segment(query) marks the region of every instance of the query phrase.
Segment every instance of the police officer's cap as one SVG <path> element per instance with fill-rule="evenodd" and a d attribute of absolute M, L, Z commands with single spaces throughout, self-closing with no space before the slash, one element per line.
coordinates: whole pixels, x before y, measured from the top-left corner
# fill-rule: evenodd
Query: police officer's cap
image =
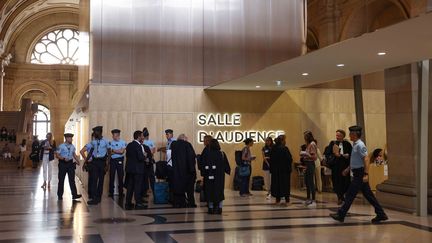
<path fill-rule="evenodd" d="M 171 129 L 166 129 L 165 132 L 165 134 L 173 134 L 173 130 Z"/>
<path fill-rule="evenodd" d="M 92 129 L 93 131 L 94 132 L 98 132 L 96 131 L 101 132 L 102 132 L 103 127 L 101 126 L 97 126 Z"/>
<path fill-rule="evenodd" d="M 71 133 L 65 133 L 64 136 L 66 138 L 75 136 Z"/>
<path fill-rule="evenodd" d="M 349 131 L 352 132 L 362 132 L 362 127 L 357 125 L 349 127 Z"/>
<path fill-rule="evenodd" d="M 119 133 L 122 131 L 118 129 L 114 129 L 110 132 L 113 134 Z"/>

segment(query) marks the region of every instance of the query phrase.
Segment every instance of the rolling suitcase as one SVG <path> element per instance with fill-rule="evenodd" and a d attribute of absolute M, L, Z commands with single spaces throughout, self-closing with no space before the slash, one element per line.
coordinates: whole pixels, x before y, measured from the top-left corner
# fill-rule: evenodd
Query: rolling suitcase
<path fill-rule="evenodd" d="M 169 189 L 168 182 L 164 181 L 156 181 L 154 187 L 154 204 L 168 204 L 169 196 Z"/>

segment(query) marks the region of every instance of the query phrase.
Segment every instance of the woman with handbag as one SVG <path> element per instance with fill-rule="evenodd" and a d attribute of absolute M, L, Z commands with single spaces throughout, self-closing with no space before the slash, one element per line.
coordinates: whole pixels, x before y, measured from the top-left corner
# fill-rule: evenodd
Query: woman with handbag
<path fill-rule="evenodd" d="M 249 138 L 248 138 L 244 140 L 245 146 L 242 150 L 242 163 L 239 167 L 239 175 L 241 179 L 240 191 L 240 195 L 241 197 L 245 197 L 252 196 L 252 195 L 249 190 L 249 183 L 251 175 L 252 168 L 251 167 L 251 162 L 256 159 L 254 158 L 256 157 L 252 156 L 250 148 L 252 147 L 254 143 L 253 139 Z"/>

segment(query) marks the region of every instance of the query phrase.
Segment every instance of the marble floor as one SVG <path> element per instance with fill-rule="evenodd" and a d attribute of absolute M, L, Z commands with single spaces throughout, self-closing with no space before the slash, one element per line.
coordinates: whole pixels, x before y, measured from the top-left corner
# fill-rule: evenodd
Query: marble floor
<path fill-rule="evenodd" d="M 20 171 L 0 160 L 0 243 L 7 242 L 93 242 L 189 242 L 299 242 L 432 242 L 432 217 L 422 218 L 408 214 L 387 210 L 390 220 L 379 225 L 370 224 L 370 220 L 374 215 L 373 210 L 359 198 L 343 224 L 334 221 L 327 215 L 337 209 L 333 194 L 329 193 L 318 194 L 319 202 L 316 208 L 306 208 L 301 205 L 305 192 L 295 190 L 291 206 L 284 208 L 271 205 L 271 201 L 266 200 L 264 192 L 255 192 L 251 198 L 241 198 L 233 191 L 227 191 L 223 215 L 207 215 L 205 205 L 194 209 L 174 209 L 165 205 L 149 205 L 150 209 L 133 211 L 124 211 L 117 201 L 105 196 L 99 206 L 86 206 L 87 195 L 77 178 L 78 189 L 84 195 L 80 202 L 72 202 L 69 188 L 66 179 L 64 201 L 57 201 L 57 179 L 55 165 L 51 190 L 40 189 L 43 179 L 41 169 Z"/>

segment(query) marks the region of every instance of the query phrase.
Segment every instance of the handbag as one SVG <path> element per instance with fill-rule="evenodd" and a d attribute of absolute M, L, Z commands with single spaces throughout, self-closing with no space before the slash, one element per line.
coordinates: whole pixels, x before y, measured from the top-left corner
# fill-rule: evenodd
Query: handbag
<path fill-rule="evenodd" d="M 250 170 L 250 166 L 248 165 L 243 165 L 239 167 L 239 174 L 241 177 L 245 177 L 250 176 L 251 172 Z"/>

